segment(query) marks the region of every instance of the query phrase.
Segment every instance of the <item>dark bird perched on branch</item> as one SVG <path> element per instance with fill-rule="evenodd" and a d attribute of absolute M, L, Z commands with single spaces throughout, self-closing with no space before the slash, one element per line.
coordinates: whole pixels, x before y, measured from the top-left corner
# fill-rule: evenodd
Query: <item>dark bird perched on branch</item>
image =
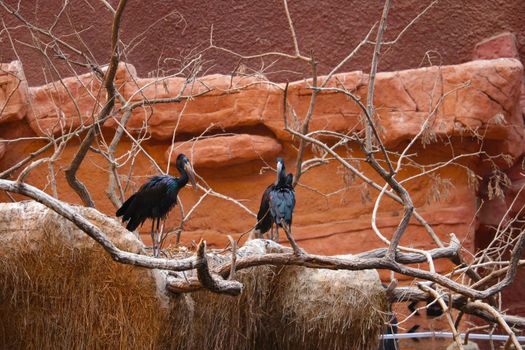
<path fill-rule="evenodd" d="M 160 248 L 156 239 L 159 234 L 160 220 L 165 219 L 170 210 L 176 205 L 178 193 L 190 180 L 195 190 L 196 186 L 193 169 L 187 157 L 183 154 L 179 154 L 176 160 L 176 167 L 181 175 L 179 178 L 167 175 L 157 176 L 152 177 L 134 194 L 126 200 L 116 213 L 117 217 L 122 216 L 122 221 L 127 223 L 126 228 L 132 232 L 147 219 L 152 219 L 152 225 L 151 234 L 153 245 L 154 255 L 158 256 Z M 156 228 L 157 237 L 155 234 L 155 222 L 157 223 Z"/>
<path fill-rule="evenodd" d="M 254 232 L 258 238 L 262 238 L 264 234 L 270 230 L 274 222 L 274 219 L 270 211 L 270 204 L 269 197 L 270 191 L 274 190 L 276 186 L 276 183 L 272 183 L 267 187 L 262 196 L 261 201 L 260 208 L 257 215 L 257 222 L 255 227 Z M 289 173 L 286 178 L 286 185 L 293 189 L 292 185 L 293 181 L 293 174 Z M 271 235 L 270 239 L 277 241 L 280 237 Z"/>
<path fill-rule="evenodd" d="M 283 228 L 292 247 L 297 256 L 303 252 L 297 245 L 291 234 L 291 228 L 293 211 L 295 204 L 295 193 L 292 185 L 293 177 L 291 173 L 286 176 L 284 162 L 282 158 L 277 158 L 277 178 L 275 183 L 267 187 L 262 197 L 260 209 L 257 216 L 258 222 L 254 230 L 260 235 L 266 232 L 275 225 L 275 234 L 271 238 L 278 241 L 278 226 Z"/>
<path fill-rule="evenodd" d="M 430 302 L 432 303 L 427 302 L 426 310 L 427 318 L 433 318 L 441 316 L 443 314 L 443 310 L 441 306 L 437 301 Z M 417 307 L 418 301 L 412 301 L 408 306 L 409 310 L 416 315 L 420 315 L 419 311 Z"/>

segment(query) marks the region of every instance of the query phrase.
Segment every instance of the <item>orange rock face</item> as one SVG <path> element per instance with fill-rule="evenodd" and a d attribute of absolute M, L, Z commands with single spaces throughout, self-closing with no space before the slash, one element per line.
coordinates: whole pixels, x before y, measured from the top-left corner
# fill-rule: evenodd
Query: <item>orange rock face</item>
<path fill-rule="evenodd" d="M 218 167 L 229 166 L 264 159 L 273 161 L 280 152 L 282 148 L 279 142 L 273 138 L 269 137 L 254 135 L 243 134 L 239 135 L 216 137 L 209 138 L 192 142 L 175 143 L 173 147 L 168 150 L 165 155 L 167 161 L 174 164 L 178 154 L 183 153 L 187 155 L 195 167 Z"/>
<path fill-rule="evenodd" d="M 158 81 L 137 77 L 122 64 L 116 84 L 126 103 L 119 102 L 117 108 L 147 100 L 132 112 L 127 128 L 131 135 L 147 136 L 136 159 L 118 168 L 127 198 L 150 176 L 157 173 L 153 160 L 164 170 L 180 151 L 191 157 L 198 173 L 214 191 L 204 198 L 184 226 L 182 242 L 186 244 L 205 238 L 211 246 L 222 247 L 228 243 L 227 234 L 239 237 L 253 227 L 262 192 L 274 179 L 274 173 L 267 170 L 277 156 L 284 156 L 288 171 L 294 172 L 297 142 L 284 128 L 283 107 L 283 86 L 258 77 L 245 78 L 216 75 L 204 77 L 187 84 L 180 78 L 168 78 Z M 506 154 L 512 161 L 508 164 L 497 157 L 493 160 L 506 169 L 523 154 L 523 123 L 519 103 L 523 70 L 520 62 L 511 58 L 488 61 L 477 61 L 455 66 L 434 67 L 378 74 L 375 89 L 376 123 L 385 145 L 392 151 L 402 150 L 416 135 L 420 136 L 408 152 L 410 159 L 426 165 L 440 164 L 439 169 L 430 175 L 421 175 L 421 168 L 407 166 L 397 174 L 410 192 L 418 212 L 432 225 L 441 239 L 448 242 L 450 232 L 459 237 L 466 249 L 474 250 L 479 195 L 471 180 L 474 174 L 484 178 L 491 166 L 477 152 L 493 155 Z M 311 169 L 303 175 L 296 190 L 297 200 L 293 226 L 293 235 L 307 251 L 325 254 L 353 253 L 385 246 L 371 229 L 371 213 L 378 194 L 333 160 Z M 7 131 L 1 127 L 18 128 L 14 123 L 0 124 L 0 138 L 61 133 L 65 130 L 90 123 L 105 99 L 99 91 L 100 83 L 92 74 L 62 80 L 67 89 L 57 82 L 31 89 L 29 109 L 25 120 L 20 120 L 20 132 Z M 309 131 L 327 130 L 333 132 L 349 133 L 362 130 L 360 109 L 348 96 L 331 91 L 323 91 L 318 96 Z M 90 152 L 81 167 L 78 175 L 90 191 L 98 209 L 112 216 L 115 211 L 105 192 L 108 186 L 108 162 L 99 154 Z M 290 83 L 288 90 L 288 102 L 298 119 L 290 113 L 288 124 L 296 128 L 308 110 L 311 95 L 310 80 Z M 55 165 L 58 197 L 69 202 L 80 203 L 65 181 L 63 171 L 71 161 L 78 146 L 78 140 L 72 140 Z M 340 73 L 326 87 L 344 87 L 365 102 L 370 78 L 361 72 Z M 403 207 L 384 197 L 379 207 L 377 225 L 388 239 L 400 222 Z M 42 141 L 24 141 L 7 145 L 7 151 L 0 161 L 0 170 L 5 169 L 43 145 Z M 401 244 L 418 248 L 435 247 L 421 224 L 413 218 Z M 350 143 L 335 149 L 370 178 L 379 182 L 379 178 L 364 162 L 357 143 Z M 49 190 L 49 169 L 41 165 L 27 178 L 30 183 Z M 123 162 L 136 144 L 126 134 L 117 148 L 117 158 Z M 203 194 L 183 190 L 180 194 L 186 214 Z M 172 210 L 163 228 L 169 232 L 180 224 L 180 210 Z M 109 144 L 119 119 L 109 119 L 104 125 L 102 137 Z M 306 160 L 318 156 L 318 149 L 307 147 Z M 442 271 L 452 268 L 445 261 L 436 266 Z M 444 163 L 457 155 L 464 155 L 455 162 Z M 204 93 L 191 99 L 178 97 Z M 141 230 L 149 234 L 149 222 Z M 69 96 L 73 91 L 76 95 L 75 104 Z M 237 201 L 226 200 L 225 195 Z"/>
<path fill-rule="evenodd" d="M 89 73 L 77 76 L 70 77 L 41 86 L 29 89 L 30 102 L 27 118 L 29 124 L 35 133 L 41 136 L 54 134 L 59 135 L 69 131 L 77 129 L 82 126 L 91 124 L 106 102 L 105 90 L 102 90 L 102 80 L 94 73 Z M 129 81 L 136 74 L 133 66 L 121 63 L 118 68 L 115 79 L 115 85 L 118 89 L 125 81 Z"/>
<path fill-rule="evenodd" d="M 164 141 L 172 139 L 174 133 L 191 134 L 199 135 L 206 130 L 217 130 L 259 125 L 270 92 L 275 89 L 259 79 L 249 78 L 234 78 L 223 75 L 210 75 L 190 84 L 185 84 L 185 79 L 179 78 L 169 78 L 159 81 L 155 79 L 136 79 L 125 84 L 122 89 L 122 93 L 125 99 L 131 103 L 144 100 L 156 100 L 201 94 L 207 92 L 206 94 L 190 101 L 183 99 L 179 102 L 150 105 L 134 109 L 127 126 L 130 130 L 135 131 L 143 129 L 146 124 L 147 129 L 155 139 Z M 109 121 L 108 126 L 116 125 Z"/>
<path fill-rule="evenodd" d="M 9 122 L 19 120 L 25 117 L 28 105 L 27 92 L 27 85 L 21 63 L 17 61 L 12 61 L 14 62 L 0 64 L 0 123 Z"/>
<path fill-rule="evenodd" d="M 474 50 L 473 59 L 482 59 L 511 58 L 519 59 L 520 57 L 516 41 L 516 36 L 512 33 L 507 32 L 488 38 L 477 44 Z M 523 115 L 525 115 L 525 82 L 523 82 L 521 88 L 520 104 Z"/>
<path fill-rule="evenodd" d="M 501 59 L 497 61 L 475 61 L 455 66 L 434 67 L 377 74 L 374 101 L 378 115 L 378 124 L 383 133 L 385 145 L 394 147 L 412 138 L 419 133 L 424 122 L 428 120 L 428 133 L 432 138 L 449 137 L 459 137 L 474 130 L 484 134 L 486 138 L 509 141 L 508 150 L 513 156 L 520 156 L 523 135 L 521 115 L 518 102 L 520 93 L 522 65 L 519 61 L 510 59 Z M 342 94 L 322 93 L 318 98 L 312 125 L 313 129 L 325 129 L 343 132 L 357 128 L 359 130 L 358 118 L 360 113 L 358 107 Z M 360 73 L 345 73 L 336 76 L 348 91 L 353 91 L 356 96 L 365 102 L 368 88 L 368 77 Z M 311 82 L 302 82 L 290 87 L 290 101 L 294 104 L 299 115 L 305 115 L 311 93 L 307 87 Z M 281 116 L 272 126 L 272 130 L 277 133 L 284 127 Z"/>

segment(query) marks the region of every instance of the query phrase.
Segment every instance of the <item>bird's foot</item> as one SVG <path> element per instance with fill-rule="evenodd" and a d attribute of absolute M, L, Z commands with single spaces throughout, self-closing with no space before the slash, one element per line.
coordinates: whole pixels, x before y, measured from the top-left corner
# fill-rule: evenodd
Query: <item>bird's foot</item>
<path fill-rule="evenodd" d="M 295 257 L 296 256 L 299 256 L 306 255 L 306 251 L 305 250 L 301 248 L 296 246 L 296 247 L 293 248 L 294 252 Z"/>

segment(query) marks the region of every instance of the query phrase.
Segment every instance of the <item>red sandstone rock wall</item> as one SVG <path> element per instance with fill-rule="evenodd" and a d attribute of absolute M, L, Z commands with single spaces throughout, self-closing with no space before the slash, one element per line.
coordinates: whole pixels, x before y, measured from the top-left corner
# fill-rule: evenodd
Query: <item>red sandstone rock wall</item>
<path fill-rule="evenodd" d="M 212 87 L 212 92 L 188 102 L 136 108 L 128 124 L 129 133 L 136 134 L 145 124 L 151 138 L 143 144 L 146 150 L 164 169 L 181 150 L 193 157 L 196 170 L 214 190 L 238 199 L 253 212 L 257 210 L 262 191 L 273 179 L 273 172 L 259 172 L 268 163 L 273 164 L 276 155 L 284 155 L 290 170 L 294 171 L 294 140 L 283 130 L 282 89 L 260 80 L 214 75 L 205 77 L 194 88 L 194 93 Z M 522 74 L 522 63 L 510 58 L 488 61 L 476 61 L 461 65 L 437 67 L 378 74 L 375 100 L 385 144 L 394 150 L 404 145 L 416 134 L 430 110 L 436 109 L 429 135 L 433 142 L 427 144 L 417 143 L 412 152 L 417 160 L 426 163 L 446 161 L 454 154 L 477 151 L 480 143 L 470 135 L 473 130 L 485 135 L 482 150 L 490 154 L 505 153 L 518 160 L 523 151 L 523 123 L 519 103 Z M 300 244 L 310 251 L 328 254 L 354 252 L 382 246 L 370 227 L 370 214 L 376 193 L 370 192 L 359 180 L 351 181 L 335 162 L 312 170 L 303 177 L 297 192 L 298 203 L 294 220 L 294 233 Z M 9 101 L 10 113 L 22 119 L 2 121 L 0 137 L 6 139 L 60 133 L 91 123 L 92 117 L 104 101 L 95 78 L 87 73 L 78 79 L 66 79 L 62 82 L 79 98 L 71 99 L 62 86 L 54 83 L 27 89 L 26 84 L 19 84 L 19 98 Z M 449 179 L 454 186 L 437 199 L 434 180 L 427 176 L 408 182 L 407 186 L 420 213 L 434 226 L 445 242 L 452 231 L 459 236 L 467 249 L 473 249 L 478 196 L 463 168 L 449 164 L 436 173 L 443 179 Z M 225 244 L 227 234 L 239 235 L 254 224 L 254 216 L 234 204 L 215 197 L 208 197 L 194 213 L 183 234 L 183 242 L 204 238 L 219 247 Z M 354 104 L 342 95 L 327 92 L 320 94 L 311 126 L 313 130 L 322 129 L 343 132 L 360 128 L 358 111 Z M 148 99 L 177 95 L 182 85 L 182 79 L 171 78 L 162 84 L 151 84 L 153 80 L 136 77 L 132 66 L 121 64 L 116 83 L 125 98 L 134 100 L 138 88 L 147 86 L 141 94 Z M 79 176 L 91 191 L 98 208 L 110 215 L 115 211 L 105 194 L 108 176 L 104 158 L 91 152 L 81 167 Z M 41 146 L 43 142 L 32 140 L 8 144 L 0 165 L 4 170 Z M 57 163 L 59 198 L 78 204 L 78 198 L 65 183 L 62 170 L 70 161 L 77 147 L 74 140 Z M 401 207 L 385 198 L 378 219 L 379 228 L 390 234 L 399 222 Z M 305 81 L 290 84 L 288 99 L 300 116 L 306 111 L 310 92 Z M 338 74 L 338 79 L 349 89 L 365 99 L 368 76 L 360 72 Z M 132 172 L 132 181 L 126 193 L 131 194 L 154 170 L 144 156 L 139 156 Z M 414 219 L 402 243 L 417 247 L 429 247 L 429 238 Z M 471 157 L 462 162 L 480 176 L 485 176 L 489 168 L 479 157 Z M 31 174 L 28 181 L 42 188 L 48 185 L 48 171 L 43 167 Z M 225 135 L 184 143 L 190 136 L 198 136 L 211 127 L 211 132 Z M 187 209 L 198 199 L 198 194 L 183 190 L 182 199 Z M 104 126 L 104 139 L 110 137 L 118 122 L 110 119 Z M 123 139 L 117 152 L 122 156 L 131 146 L 131 140 Z M 180 215 L 175 209 L 170 216 L 167 227 L 175 227 Z M 407 168 L 398 175 L 402 178 L 416 175 L 418 170 Z M 378 177 L 363 165 L 362 170 L 374 179 Z M 358 151 L 346 150 L 348 156 L 361 157 Z M 13 63 L 19 69 L 18 76 L 23 76 L 21 66 Z M 240 88 L 233 93 L 226 90 L 232 87 Z M 14 84 L 11 80 L 6 86 L 4 92 Z M 125 167 L 119 170 L 124 175 L 129 169 Z M 174 132 L 176 143 L 170 148 Z M 7 79 L 16 80 L 16 73 Z"/>

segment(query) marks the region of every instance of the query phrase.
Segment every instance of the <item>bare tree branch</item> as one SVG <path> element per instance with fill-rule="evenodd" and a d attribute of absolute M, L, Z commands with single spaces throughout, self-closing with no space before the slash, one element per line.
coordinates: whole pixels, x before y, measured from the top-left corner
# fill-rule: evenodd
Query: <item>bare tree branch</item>
<path fill-rule="evenodd" d="M 453 338 L 456 343 L 459 350 L 464 350 L 462 341 L 460 336 L 456 328 L 451 316 L 450 311 L 447 305 L 443 300 L 441 295 L 435 290 L 423 284 L 419 284 L 419 287 L 433 296 L 437 301 L 440 305 L 446 318 L 453 335 Z"/>
<path fill-rule="evenodd" d="M 127 0 L 120 0 L 114 17 L 112 29 L 112 53 L 110 63 L 105 76 L 104 82 L 104 86 L 107 92 L 107 101 L 103 108 L 100 112 L 88 133 L 82 142 L 69 167 L 65 172 L 67 181 L 71 187 L 79 196 L 85 205 L 93 208 L 95 205 L 85 185 L 76 178 L 76 174 L 79 168 L 96 136 L 100 121 L 110 114 L 115 104 L 115 88 L 113 82 L 117 71 L 119 58 L 118 47 L 118 43 L 120 23 L 121 19 Z"/>
<path fill-rule="evenodd" d="M 195 268 L 198 261 L 197 257 L 175 260 L 161 259 L 127 252 L 119 249 L 110 241 L 104 233 L 89 221 L 80 215 L 70 206 L 50 196 L 44 192 L 34 187 L 24 183 L 17 184 L 16 182 L 7 180 L 0 180 L 0 190 L 21 194 L 31 198 L 43 204 L 68 220 L 92 238 L 117 262 L 137 266 L 153 269 L 155 268 L 167 270 L 180 271 L 190 270 Z"/>
<path fill-rule="evenodd" d="M 487 312 L 497 319 L 498 323 L 505 331 L 509 335 L 512 342 L 516 350 L 523 350 L 517 339 L 514 332 L 510 328 L 507 323 L 500 314 L 500 313 L 491 306 L 490 305 L 479 300 L 475 300 L 472 304 Z"/>
<path fill-rule="evenodd" d="M 208 263 L 206 255 L 206 241 L 201 241 L 197 249 L 197 258 L 199 259 L 199 263 L 197 265 L 197 273 L 198 279 L 202 286 L 211 291 L 216 293 L 227 294 L 234 296 L 239 295 L 242 291 L 243 285 L 237 281 L 227 280 L 222 279 L 220 276 L 213 276 L 210 272 L 208 268 Z"/>
<path fill-rule="evenodd" d="M 441 296 L 445 303 L 450 306 L 469 314 L 479 317 L 491 323 L 498 323 L 497 318 L 472 302 L 467 301 L 465 297 L 461 295 L 453 295 L 451 299 L 449 295 L 446 294 Z M 388 295 L 390 303 L 419 301 L 432 302 L 436 299 L 431 294 L 418 288 L 406 287 L 400 287 L 392 290 Z M 500 315 L 510 326 L 521 328 L 525 328 L 525 318 L 521 317 L 506 315 Z"/>

